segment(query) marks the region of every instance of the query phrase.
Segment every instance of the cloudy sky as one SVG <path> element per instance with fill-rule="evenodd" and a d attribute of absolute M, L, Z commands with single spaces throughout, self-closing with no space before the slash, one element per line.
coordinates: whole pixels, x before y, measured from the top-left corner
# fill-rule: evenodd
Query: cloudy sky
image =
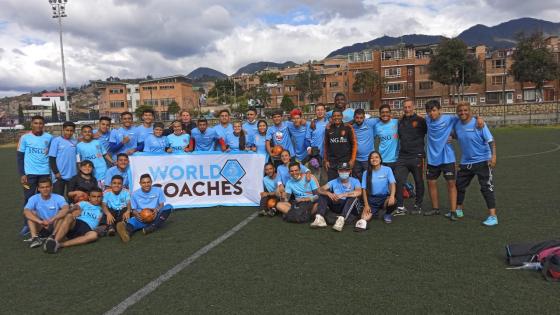
<path fill-rule="evenodd" d="M 103 79 L 109 76 L 116 76 L 120 78 L 185 74 L 200 66 L 205 66 L 230 74 L 250 62 L 263 61 L 283 62 L 289 60 L 297 62 L 323 58 L 330 52 L 343 46 L 371 40 L 384 34 L 394 36 L 415 33 L 455 36 L 465 29 L 478 23 L 492 26 L 514 18 L 533 17 L 558 22 L 560 14 L 560 0 L 537 1 L 521 0 L 415 0 L 409 1 L 299 0 L 88 0 L 69 0 L 66 10 L 69 17 L 63 19 L 65 58 L 69 85 L 76 86 L 86 83 L 91 79 Z M 57 22 L 51 16 L 49 0 L 0 0 L 0 96 L 8 96 L 61 86 L 60 57 Z"/>

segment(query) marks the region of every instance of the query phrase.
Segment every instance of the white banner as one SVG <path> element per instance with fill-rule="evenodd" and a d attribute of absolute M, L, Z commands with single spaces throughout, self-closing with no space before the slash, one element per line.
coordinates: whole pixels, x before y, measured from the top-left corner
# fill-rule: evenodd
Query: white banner
<path fill-rule="evenodd" d="M 130 156 L 130 163 L 133 184 L 132 191 L 140 188 L 139 182 L 141 174 L 149 174 L 152 178 L 153 184 L 161 187 L 166 197 L 167 203 L 173 205 L 175 209 L 184 208 L 224 206 L 258 206 L 263 185 L 263 169 L 265 161 L 265 155 L 248 152 L 231 152 L 227 153 L 215 152 L 194 152 L 187 154 L 161 154 L 139 153 Z"/>

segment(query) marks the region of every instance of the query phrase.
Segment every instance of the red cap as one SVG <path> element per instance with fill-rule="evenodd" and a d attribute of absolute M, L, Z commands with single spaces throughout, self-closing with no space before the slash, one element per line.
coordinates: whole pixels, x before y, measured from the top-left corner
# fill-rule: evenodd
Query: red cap
<path fill-rule="evenodd" d="M 302 114 L 301 110 L 297 109 L 293 109 L 290 113 L 291 118 L 292 117 L 297 115 L 301 116 Z"/>

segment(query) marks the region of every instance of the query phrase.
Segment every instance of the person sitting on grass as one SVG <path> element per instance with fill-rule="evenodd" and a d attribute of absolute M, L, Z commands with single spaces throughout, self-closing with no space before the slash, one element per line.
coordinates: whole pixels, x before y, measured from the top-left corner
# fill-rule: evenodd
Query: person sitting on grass
<path fill-rule="evenodd" d="M 291 179 L 291 175 L 289 171 L 289 166 L 293 161 L 291 154 L 288 150 L 283 150 L 280 155 L 281 164 L 277 166 L 278 181 L 280 182 L 285 186 L 290 179 Z M 298 162 L 295 163 L 300 164 L 300 173 L 307 174 L 311 175 L 311 171 L 306 167 Z"/>
<path fill-rule="evenodd" d="M 129 241 L 132 234 L 138 230 L 143 230 L 143 234 L 149 234 L 160 228 L 168 218 L 173 208 L 170 204 L 165 204 L 166 199 L 161 188 L 156 186 L 152 186 L 152 177 L 148 174 L 143 174 L 140 178 L 140 184 L 141 188 L 133 192 L 131 199 L 132 216 L 126 223 L 122 221 L 117 223 L 116 228 L 121 240 L 125 243 Z M 151 222 L 147 223 L 142 221 L 139 213 L 144 209 L 149 209 L 155 212 L 155 219 Z"/>
<path fill-rule="evenodd" d="M 385 209 L 384 221 L 387 223 L 392 223 L 392 213 L 395 209 L 396 181 L 390 167 L 382 165 L 382 160 L 379 152 L 373 151 L 368 156 L 369 163 L 367 172 L 364 172 L 361 185 L 363 193 L 362 194 L 364 206 L 361 218 L 356 224 L 355 231 L 364 231 L 367 227 L 367 222 L 373 218 L 378 216 L 381 209 Z"/>
<path fill-rule="evenodd" d="M 175 120 L 172 124 L 173 133 L 168 135 L 167 134 L 167 138 L 169 143 L 169 147 L 168 152 L 177 153 L 190 152 L 189 146 L 191 137 L 189 133 L 184 132 L 181 122 L 179 120 Z"/>
<path fill-rule="evenodd" d="M 92 162 L 94 168 L 93 173 L 98 182 L 99 187 L 103 188 L 104 184 L 105 174 L 107 170 L 107 162 L 112 165 L 113 163 L 111 156 L 99 140 L 93 139 L 92 127 L 88 125 L 81 126 L 82 141 L 77 144 L 77 162 L 88 160 Z"/>
<path fill-rule="evenodd" d="M 103 214 L 101 207 L 101 202 L 103 194 L 101 188 L 95 187 L 89 191 L 89 201 L 82 201 L 76 204 L 72 208 L 73 212 L 77 212 L 77 216 L 66 212 L 63 221 L 56 227 L 54 233 L 45 242 L 42 249 L 47 253 L 55 254 L 61 248 L 85 244 L 96 241 L 98 237 L 96 229 Z M 62 241 L 66 238 L 66 241 Z"/>
<path fill-rule="evenodd" d="M 343 162 L 338 165 L 338 171 L 339 177 L 320 187 L 318 191 L 319 197 L 318 210 L 314 222 L 309 225 L 313 228 L 319 228 L 326 227 L 327 223 L 325 219 L 328 210 L 338 216 L 333 226 L 333 229 L 340 232 L 343 228 L 346 221 L 352 211 L 357 210 L 357 206 L 359 202 L 359 198 L 362 193 L 362 187 L 359 180 L 350 176 L 352 168 L 347 162 Z"/>
<path fill-rule="evenodd" d="M 68 185 L 68 201 L 72 203 L 76 203 L 80 201 L 87 200 L 88 192 L 95 188 L 98 188 L 98 182 L 96 178 L 92 175 L 93 169 L 93 164 L 90 160 L 85 160 L 79 163 L 79 170 L 78 174 L 71 179 Z"/>
<path fill-rule="evenodd" d="M 101 237 L 105 235 L 114 236 L 116 231 L 115 226 L 118 222 L 127 221 L 130 217 L 131 210 L 130 209 L 130 201 L 131 197 L 129 191 L 123 188 L 123 177 L 119 175 L 112 176 L 110 183 L 110 189 L 106 190 L 103 195 L 102 208 L 104 215 L 100 229 L 97 230 Z"/>
<path fill-rule="evenodd" d="M 263 181 L 264 191 L 260 193 L 260 209 L 259 216 L 275 216 L 276 212 L 276 207 L 270 208 L 268 207 L 268 203 L 270 199 L 278 200 L 279 194 L 279 186 L 283 184 L 278 182 L 278 177 L 273 164 L 271 163 L 267 163 L 264 168 L 265 175 Z"/>
<path fill-rule="evenodd" d="M 153 134 L 147 134 L 143 142 L 138 143 L 137 151 L 147 152 L 154 153 L 163 153 L 168 152 L 169 144 L 167 136 L 163 136 L 164 124 L 160 122 L 153 123 Z"/>
<path fill-rule="evenodd" d="M 305 223 L 310 221 L 312 215 L 316 212 L 318 196 L 318 188 L 317 181 L 313 176 L 311 180 L 307 180 L 301 173 L 301 167 L 299 162 L 292 162 L 289 166 L 289 171 L 292 178 L 286 183 L 285 192 L 282 193 L 282 202 L 278 202 L 276 206 L 277 210 L 283 214 L 283 217 L 286 222 L 301 223 Z M 295 199 L 290 202 L 293 193 Z"/>
<path fill-rule="evenodd" d="M 38 180 L 38 189 L 39 193 L 32 196 L 28 201 L 24 207 L 23 214 L 26 219 L 26 223 L 29 228 L 31 236 L 30 248 L 35 248 L 41 246 L 45 238 L 52 234 L 55 228 L 62 220 L 61 220 L 68 211 L 68 205 L 63 196 L 52 193 L 53 186 L 50 178 L 44 177 Z"/>
<path fill-rule="evenodd" d="M 129 157 L 124 153 L 118 153 L 116 159 L 116 165 L 108 169 L 105 175 L 104 183 L 106 183 L 108 187 L 112 180 L 113 176 L 120 175 L 123 179 L 123 187 L 126 189 L 130 189 L 132 186 L 132 178 L 131 171 L 129 165 Z"/>

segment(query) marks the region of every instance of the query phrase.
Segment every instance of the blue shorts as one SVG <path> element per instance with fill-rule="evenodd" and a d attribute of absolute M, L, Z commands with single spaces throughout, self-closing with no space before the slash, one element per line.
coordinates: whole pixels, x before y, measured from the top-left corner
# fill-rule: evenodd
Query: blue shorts
<path fill-rule="evenodd" d="M 388 195 L 368 195 L 368 203 L 371 209 L 372 214 L 377 214 L 380 210 L 384 208 L 385 202 L 388 197 Z"/>
<path fill-rule="evenodd" d="M 135 217 L 130 216 L 132 217 L 128 220 L 127 224 L 131 225 L 133 231 L 136 231 L 144 228 L 153 223 L 149 223 L 149 224 L 143 222 Z M 171 205 L 166 204 L 162 209 L 159 210 L 162 212 L 166 211 L 170 211 L 173 209 Z"/>

